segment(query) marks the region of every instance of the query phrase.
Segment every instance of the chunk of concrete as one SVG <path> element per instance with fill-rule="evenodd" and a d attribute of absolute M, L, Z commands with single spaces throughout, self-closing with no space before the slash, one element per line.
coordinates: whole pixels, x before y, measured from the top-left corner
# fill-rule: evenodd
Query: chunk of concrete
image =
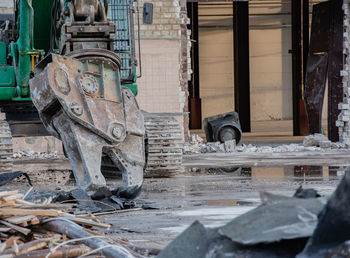
<path fill-rule="evenodd" d="M 318 222 L 317 216 L 324 206 L 325 200 L 321 198 L 313 199 L 305 199 L 292 198 L 279 201 L 265 203 L 258 207 L 236 218 L 226 225 L 220 228 L 218 232 L 222 235 L 227 237 L 237 243 L 245 245 L 251 245 L 263 243 L 272 243 L 288 239 L 305 238 L 311 236 Z"/>
<path fill-rule="evenodd" d="M 315 134 L 311 135 L 304 137 L 303 144 L 304 146 L 309 147 L 315 146 L 316 147 L 327 148 L 331 148 L 332 147 L 332 143 L 325 135 L 321 134 Z"/>
<path fill-rule="evenodd" d="M 303 252 L 299 257 L 320 257 L 329 249 L 337 246 L 350 239 L 350 210 L 349 206 L 350 202 L 350 167 L 348 167 L 342 180 L 324 208 L 320 215 L 318 224 L 313 234 Z"/>

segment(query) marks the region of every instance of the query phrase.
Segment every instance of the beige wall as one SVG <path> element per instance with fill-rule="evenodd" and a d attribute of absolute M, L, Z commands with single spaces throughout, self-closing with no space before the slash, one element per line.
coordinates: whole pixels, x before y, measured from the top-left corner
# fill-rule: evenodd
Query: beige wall
<path fill-rule="evenodd" d="M 234 110 L 233 65 L 233 47 L 232 43 L 233 35 L 232 30 L 224 29 L 199 29 L 199 48 L 200 56 L 199 60 L 200 84 L 200 96 L 202 100 L 202 116 L 203 118 L 221 113 L 233 111 Z"/>
<path fill-rule="evenodd" d="M 259 1 L 251 1 L 249 10 L 250 16 L 250 67 L 251 117 L 252 121 L 271 120 L 289 120 L 293 118 L 292 94 L 292 56 L 288 51 L 292 49 L 291 28 L 291 4 L 285 1 L 283 5 L 279 1 Z M 229 111 L 234 108 L 233 44 L 232 11 L 232 4 L 226 2 L 226 5 L 210 5 L 206 3 L 199 3 L 199 23 L 200 27 L 199 34 L 200 76 L 200 90 L 202 101 L 202 112 L 203 118 L 209 116 Z M 323 119 L 327 119 L 327 95 L 326 93 L 323 115 Z"/>
<path fill-rule="evenodd" d="M 292 58 L 288 51 L 291 47 L 290 15 L 275 15 L 279 13 L 289 13 L 290 5 L 281 6 L 277 4 L 269 8 L 258 6 L 265 6 L 250 4 L 250 42 L 251 106 L 251 121 L 269 120 L 292 119 Z M 200 68 L 200 84 L 202 103 L 202 111 L 203 117 L 234 110 L 233 42 L 232 15 L 232 7 L 219 5 L 209 7 L 205 4 L 199 7 L 200 28 L 199 33 Z"/>
<path fill-rule="evenodd" d="M 137 99 L 141 108 L 149 112 L 183 112 L 180 109 L 180 96 L 181 96 L 179 79 L 180 59 L 179 61 L 180 43 L 178 40 L 142 40 L 141 43 L 142 47 L 141 51 L 142 55 L 142 70 L 143 76 L 138 80 L 139 92 Z"/>

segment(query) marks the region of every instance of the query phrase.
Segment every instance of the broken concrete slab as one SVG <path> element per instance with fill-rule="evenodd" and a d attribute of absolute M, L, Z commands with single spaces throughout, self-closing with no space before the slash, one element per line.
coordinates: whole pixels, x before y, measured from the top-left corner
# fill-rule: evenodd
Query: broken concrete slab
<path fill-rule="evenodd" d="M 350 202 L 350 167 L 348 167 L 342 180 L 319 216 L 319 221 L 317 226 L 304 251 L 299 257 L 307 257 L 324 254 L 327 250 L 341 244 L 350 239 L 350 210 L 349 206 Z"/>
<path fill-rule="evenodd" d="M 219 234 L 216 229 L 205 228 L 200 222 L 196 221 L 187 229 L 181 234 L 162 251 L 158 257 L 163 258 L 176 258 L 180 257 L 185 258 L 191 258 L 204 257 L 208 258 L 227 257 L 245 257 L 254 258 L 267 257 L 271 258 L 289 257 L 291 258 L 298 254 L 303 248 L 307 240 L 304 238 L 278 242 L 278 243 L 258 245 L 254 246 L 247 246 L 239 245 L 233 242 L 228 238 Z"/>
<path fill-rule="evenodd" d="M 311 146 L 325 148 L 330 148 L 332 147 L 332 143 L 325 135 L 321 134 L 311 134 L 313 135 L 305 136 L 303 141 L 303 145 L 307 147 L 313 147 Z"/>
<path fill-rule="evenodd" d="M 220 228 L 218 232 L 222 235 L 227 237 L 237 243 L 245 245 L 250 245 L 262 243 L 269 243 L 276 242 L 287 239 L 305 238 L 311 236 L 318 222 L 317 216 L 324 206 L 325 200 L 321 198 L 315 199 L 303 199 L 292 198 L 269 203 L 265 203 L 253 210 L 236 218 L 226 225 Z"/>
<path fill-rule="evenodd" d="M 301 185 L 296 191 L 293 197 L 298 198 L 308 199 L 309 198 L 316 198 L 321 197 L 315 189 L 303 189 L 303 188 Z"/>
<path fill-rule="evenodd" d="M 0 173 L 0 186 L 2 186 L 23 175 L 24 176 L 25 176 L 30 186 L 32 186 L 32 183 L 28 174 L 20 171 L 14 171 L 16 172 Z"/>
<path fill-rule="evenodd" d="M 200 222 L 196 221 L 182 233 L 161 252 L 158 256 L 158 258 L 173 258 L 184 257 L 183 254 L 187 254 L 185 257 L 189 258 L 205 257 L 207 250 L 209 244 L 207 236 L 207 230 Z"/>

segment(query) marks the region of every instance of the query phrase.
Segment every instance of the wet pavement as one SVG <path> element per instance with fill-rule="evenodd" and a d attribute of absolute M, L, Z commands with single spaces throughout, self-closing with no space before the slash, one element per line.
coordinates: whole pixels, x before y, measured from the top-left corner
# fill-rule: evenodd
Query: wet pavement
<path fill-rule="evenodd" d="M 264 191 L 287 196 L 292 196 L 297 188 L 301 185 L 305 188 L 314 188 L 322 195 L 329 196 L 334 190 L 345 171 L 345 167 L 295 166 L 290 167 L 277 167 L 273 168 L 259 167 L 236 169 L 234 173 L 225 172 L 221 169 L 199 169 L 195 172 L 188 172 L 173 178 L 153 179 L 145 179 L 143 191 L 139 199 L 146 202 L 153 209 L 122 213 L 107 216 L 109 222 L 113 223 L 111 235 L 115 237 L 126 239 L 131 242 L 142 246 L 163 247 L 197 219 L 207 227 L 215 227 L 223 225 L 240 215 L 252 209 L 260 204 L 259 192 Z"/>
<path fill-rule="evenodd" d="M 231 157 L 227 155 L 216 163 L 210 163 L 208 159 L 203 166 L 191 165 L 185 162 L 186 172 L 171 178 L 145 178 L 143 186 L 143 190 L 137 201 L 145 204 L 148 209 L 131 211 L 126 210 L 119 213 L 104 216 L 112 226 L 108 234 L 110 238 L 120 238 L 128 241 L 138 246 L 163 248 L 197 219 L 207 227 L 215 227 L 226 224 L 234 218 L 252 209 L 260 204 L 259 191 L 266 191 L 291 197 L 301 184 L 304 188 L 315 188 L 321 195 L 329 196 L 334 190 L 344 174 L 346 167 L 336 162 L 330 158 L 319 164 L 317 159 L 311 161 L 306 159 L 302 162 L 289 166 L 281 166 L 283 159 L 272 166 L 247 166 L 243 167 L 227 164 L 222 168 L 217 165 L 228 161 Z M 70 175 L 69 164 L 66 160 L 54 159 L 50 161 L 25 161 L 15 163 L 16 169 L 26 172 L 34 177 L 34 186 L 43 189 L 68 190 L 75 187 L 74 180 Z M 114 189 L 121 184 L 120 179 L 114 178 L 107 178 L 109 188 Z M 342 158 L 346 158 L 345 153 L 339 153 Z M 300 166 L 308 162 L 312 164 L 307 166 Z M 191 160 L 199 164 L 201 160 Z M 262 159 L 256 159 L 256 162 L 265 161 Z M 325 166 L 321 164 L 329 164 L 332 166 Z"/>

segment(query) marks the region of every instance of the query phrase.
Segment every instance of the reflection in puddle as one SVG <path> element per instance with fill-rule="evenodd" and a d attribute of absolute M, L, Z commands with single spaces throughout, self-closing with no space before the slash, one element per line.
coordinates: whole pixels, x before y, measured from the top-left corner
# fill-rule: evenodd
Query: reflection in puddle
<path fill-rule="evenodd" d="M 237 200 L 223 199 L 220 199 L 216 200 L 205 200 L 201 203 L 208 206 L 244 206 L 257 205 L 260 203 L 258 202 L 249 201 Z"/>
<path fill-rule="evenodd" d="M 338 179 L 343 176 L 347 167 L 331 166 L 287 166 L 285 167 L 259 167 L 239 168 L 235 167 L 223 168 L 213 168 L 205 169 L 205 173 L 216 174 L 222 174 L 236 176 L 246 177 L 252 180 L 285 181 L 283 180 L 306 181 L 326 181 Z"/>

